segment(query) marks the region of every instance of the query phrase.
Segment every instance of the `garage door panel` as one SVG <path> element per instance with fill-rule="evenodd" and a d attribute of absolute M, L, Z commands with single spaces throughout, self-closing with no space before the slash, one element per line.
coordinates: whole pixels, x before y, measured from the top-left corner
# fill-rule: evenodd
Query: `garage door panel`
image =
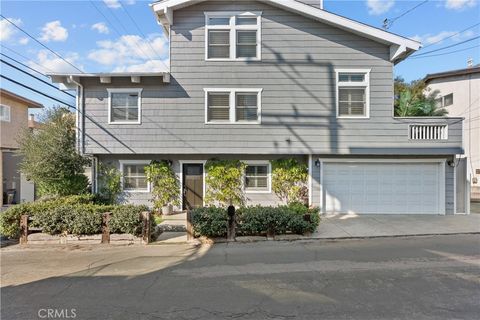
<path fill-rule="evenodd" d="M 441 165 L 437 163 L 383 163 L 379 162 L 349 163 L 336 163 L 328 162 L 324 164 L 323 173 L 324 204 L 326 212 L 380 214 L 405 214 L 410 213 L 439 214 L 441 207 L 440 202 L 443 198 L 440 194 Z"/>

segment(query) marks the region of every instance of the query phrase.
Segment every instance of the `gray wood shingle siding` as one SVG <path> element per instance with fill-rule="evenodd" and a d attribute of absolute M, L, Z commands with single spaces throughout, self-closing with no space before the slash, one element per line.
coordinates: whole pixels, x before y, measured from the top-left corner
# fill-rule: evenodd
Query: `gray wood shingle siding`
<path fill-rule="evenodd" d="M 462 131 L 461 119 L 396 119 L 392 118 L 393 90 L 393 66 L 389 59 L 389 50 L 387 46 L 296 14 L 255 1 L 208 1 L 173 12 L 175 20 L 171 30 L 171 84 L 163 84 L 161 78 L 142 78 L 141 84 L 132 84 L 129 78 L 112 78 L 112 84 L 100 84 L 98 79 L 82 79 L 85 89 L 85 152 L 89 154 L 407 154 L 413 150 L 418 154 L 456 154 L 461 147 Z M 262 11 L 262 60 L 253 62 L 243 61 L 227 61 L 221 62 L 205 61 L 205 11 Z M 262 88 L 261 124 L 205 124 L 205 88 Z M 337 119 L 336 114 L 335 89 L 335 68 L 370 68 L 370 119 Z M 138 125 L 108 125 L 108 94 L 106 88 L 142 87 L 142 123 Z M 408 126 L 412 123 L 449 123 L 449 139 L 441 142 L 417 142 L 408 140 Z"/>

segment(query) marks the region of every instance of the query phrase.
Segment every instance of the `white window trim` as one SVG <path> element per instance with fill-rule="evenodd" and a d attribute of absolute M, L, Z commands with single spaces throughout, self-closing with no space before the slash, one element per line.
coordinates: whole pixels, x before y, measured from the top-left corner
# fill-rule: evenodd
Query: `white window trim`
<path fill-rule="evenodd" d="M 150 193 L 151 191 L 151 185 L 147 180 L 147 189 L 125 189 L 124 186 L 124 177 L 125 179 L 124 172 L 124 165 L 146 165 L 150 164 L 150 160 L 121 160 L 119 161 L 120 165 L 120 171 L 122 176 L 121 183 L 121 190 L 127 193 Z"/>
<path fill-rule="evenodd" d="M 243 189 L 246 194 L 264 194 L 271 193 L 272 191 L 271 186 L 272 188 L 272 174 L 271 165 L 270 161 L 266 160 L 243 160 L 241 161 L 247 164 L 247 166 L 252 165 L 252 166 L 257 165 L 267 165 L 267 190 L 248 190 L 245 185 L 246 172 L 244 172 L 242 182 L 243 180 Z"/>
<path fill-rule="evenodd" d="M 7 111 L 7 117 L 5 118 L 0 119 L 0 121 L 7 122 L 11 122 L 11 107 L 7 105 L 3 104 L 0 105 L 5 108 Z"/>
<path fill-rule="evenodd" d="M 371 69 L 335 69 L 335 81 L 336 87 L 335 91 L 336 103 L 336 117 L 343 119 L 370 119 L 370 75 Z M 339 113 L 339 96 L 338 92 L 340 87 L 365 87 L 365 97 L 366 101 L 365 110 L 365 116 L 341 116 Z M 365 73 L 365 81 L 363 82 L 342 83 L 340 86 L 339 82 L 339 73 Z"/>
<path fill-rule="evenodd" d="M 262 12 L 260 11 L 247 12 L 237 11 L 231 11 L 227 12 L 204 12 L 205 16 L 205 61 L 262 61 L 261 52 L 261 34 L 262 36 L 261 22 Z M 209 30 L 230 30 L 230 58 L 208 58 L 208 34 Z M 246 58 L 236 58 L 236 30 L 257 31 L 257 53 L 256 57 Z M 244 25 L 236 26 L 236 16 L 249 17 L 257 17 L 257 25 Z M 208 22 L 210 17 L 223 18 L 230 18 L 230 23 L 228 26 L 224 25 L 209 25 Z"/>
<path fill-rule="evenodd" d="M 108 124 L 118 125 L 124 125 L 141 124 L 142 114 L 142 99 L 141 94 L 143 90 L 143 88 L 109 88 L 107 89 L 108 95 Z M 122 121 L 112 121 L 112 101 L 111 96 L 112 98 L 112 93 L 134 93 L 138 94 L 138 121 L 134 122 Z"/>
<path fill-rule="evenodd" d="M 204 88 L 205 94 L 205 124 L 224 125 L 244 125 L 261 124 L 262 103 L 261 96 L 264 88 Z M 230 114 L 229 121 L 208 121 L 208 94 L 211 93 L 225 93 L 225 92 L 229 93 L 229 102 Z M 236 93 L 257 93 L 257 121 L 242 121 L 240 122 L 236 121 Z"/>

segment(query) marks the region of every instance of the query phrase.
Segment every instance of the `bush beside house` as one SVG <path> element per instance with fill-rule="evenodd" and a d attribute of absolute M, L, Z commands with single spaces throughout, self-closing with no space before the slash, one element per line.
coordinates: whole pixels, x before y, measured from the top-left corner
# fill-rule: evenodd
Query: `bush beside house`
<path fill-rule="evenodd" d="M 112 216 L 109 224 L 111 233 L 126 233 L 138 236 L 141 234 L 142 226 L 141 212 L 148 211 L 148 207 L 144 206 L 126 205 L 110 205 L 96 204 L 94 195 L 81 195 L 56 198 L 13 206 L 2 213 L 0 217 L 0 234 L 12 238 L 17 238 L 20 233 L 20 219 L 22 215 L 28 215 L 31 219 L 30 226 L 36 228 L 42 229 L 42 232 L 54 235 L 62 234 L 87 235 L 98 234 L 102 232 L 102 214 L 106 212 L 111 212 Z M 155 220 L 152 218 L 151 231 L 155 226 Z"/>
<path fill-rule="evenodd" d="M 255 206 L 239 208 L 236 213 L 237 235 L 249 236 L 262 235 L 269 233 L 278 235 L 290 233 L 297 234 L 303 234 L 316 231 L 314 230 L 318 227 L 320 220 L 318 208 L 311 209 L 300 203 L 291 203 L 290 205 L 274 207 L 268 206 Z M 228 217 L 226 209 L 215 207 L 205 207 L 192 210 L 192 223 L 195 236 L 218 237 L 225 237 L 227 233 Z"/>

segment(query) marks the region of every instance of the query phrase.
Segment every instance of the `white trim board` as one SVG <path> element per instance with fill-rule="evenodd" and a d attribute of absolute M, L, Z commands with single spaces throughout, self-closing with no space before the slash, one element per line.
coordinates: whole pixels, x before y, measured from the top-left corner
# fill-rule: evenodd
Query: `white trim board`
<path fill-rule="evenodd" d="M 142 123 L 142 98 L 141 93 L 142 95 L 143 88 L 107 88 L 108 96 L 108 125 L 137 125 Z M 112 93 L 134 93 L 138 94 L 138 120 L 129 122 L 130 121 L 112 121 L 112 104 L 111 106 L 112 98 Z"/>
<path fill-rule="evenodd" d="M 313 19 L 348 31 L 373 40 L 382 43 L 390 45 L 390 61 L 397 63 L 404 59 L 409 55 L 421 47 L 421 43 L 414 40 L 391 33 L 333 13 L 293 0 L 264 0 L 263 2 Z M 206 0 L 167 0 L 150 4 L 157 20 L 167 32 L 173 23 L 173 19 L 172 10 L 176 10 L 205 1 Z"/>
<path fill-rule="evenodd" d="M 144 164 L 147 165 L 151 163 L 151 161 L 149 160 L 119 160 L 120 168 L 121 176 L 122 174 L 121 185 L 122 191 L 126 193 L 150 193 L 151 191 L 151 185 L 147 180 L 147 189 L 124 189 L 124 165 L 127 164 L 136 165 L 140 165 Z"/>
<path fill-rule="evenodd" d="M 268 160 L 239 160 L 249 165 L 267 165 L 267 190 L 247 190 L 243 184 L 243 190 L 245 194 L 268 194 L 272 193 L 272 166 L 270 161 Z M 243 183 L 245 182 L 246 172 L 244 172 L 243 177 Z"/>

